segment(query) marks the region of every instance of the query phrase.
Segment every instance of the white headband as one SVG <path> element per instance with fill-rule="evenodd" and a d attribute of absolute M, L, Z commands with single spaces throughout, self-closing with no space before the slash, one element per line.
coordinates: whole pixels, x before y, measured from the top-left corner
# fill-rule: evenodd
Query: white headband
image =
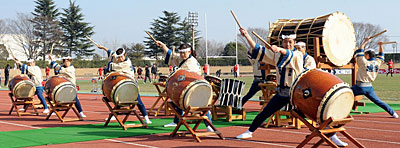
<path fill-rule="evenodd" d="M 72 57 L 69 56 L 61 58 L 64 60 L 68 59 L 72 59 Z"/>
<path fill-rule="evenodd" d="M 301 46 L 305 47 L 307 45 L 303 42 L 298 42 L 294 45 L 297 46 Z"/>
<path fill-rule="evenodd" d="M 363 52 L 371 51 L 375 52 L 375 49 L 369 48 L 367 49 Z"/>
<path fill-rule="evenodd" d="M 187 48 L 185 49 L 180 49 L 177 51 L 181 52 L 184 52 L 191 51 L 191 48 Z"/>
<path fill-rule="evenodd" d="M 296 39 L 296 34 L 292 34 L 288 35 L 282 35 L 282 39 L 286 39 L 287 38 L 292 39 Z"/>
<path fill-rule="evenodd" d="M 118 55 L 116 52 L 115 57 L 119 57 L 124 56 L 125 52 L 124 48 L 123 50 L 122 48 L 122 53 Z M 118 50 L 117 49 L 117 51 L 118 51 Z"/>

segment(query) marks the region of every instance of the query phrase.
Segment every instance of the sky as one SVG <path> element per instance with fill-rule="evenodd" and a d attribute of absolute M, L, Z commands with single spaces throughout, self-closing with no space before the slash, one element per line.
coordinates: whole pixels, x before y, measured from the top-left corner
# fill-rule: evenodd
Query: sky
<path fill-rule="evenodd" d="M 234 11 L 242 26 L 246 28 L 251 27 L 255 27 L 268 28 L 268 22 L 274 22 L 278 19 L 305 18 L 311 18 L 339 11 L 344 13 L 349 17 L 352 22 L 361 22 L 379 25 L 388 31 L 385 35 L 389 36 L 389 40 L 400 42 L 400 17 L 399 0 L 333 0 L 329 1 L 321 0 L 199 0 L 195 1 L 191 0 L 75 0 L 80 7 L 85 17 L 84 20 L 94 26 L 95 34 L 92 36 L 93 40 L 110 48 L 115 48 L 125 43 L 142 43 L 146 35 L 145 31 L 149 29 L 153 20 L 163 15 L 162 11 L 166 10 L 172 12 L 177 12 L 183 18 L 187 16 L 189 11 L 198 12 L 199 16 L 199 25 L 196 29 L 202 32 L 200 36 L 205 38 L 205 14 L 207 19 L 208 40 L 214 40 L 226 43 L 235 40 L 235 21 L 230 13 L 230 9 Z M 35 4 L 33 0 L 2 0 L 0 3 L 0 19 L 14 19 L 17 13 L 30 13 L 34 10 Z M 58 9 L 67 8 L 69 4 L 69 0 L 54 0 Z M 391 51 L 393 46 L 386 46 L 386 51 Z"/>

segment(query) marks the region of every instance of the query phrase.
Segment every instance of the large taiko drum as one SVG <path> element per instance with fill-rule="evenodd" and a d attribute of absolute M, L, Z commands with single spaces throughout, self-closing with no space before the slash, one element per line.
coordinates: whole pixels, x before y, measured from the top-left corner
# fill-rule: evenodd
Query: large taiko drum
<path fill-rule="evenodd" d="M 356 42 L 355 33 L 352 22 L 350 20 L 344 13 L 339 12 L 335 12 L 327 15 L 321 16 L 315 18 L 301 19 L 280 19 L 274 23 L 270 27 L 269 38 L 269 42 L 276 45 L 281 46 L 283 41 L 281 36 L 287 34 L 297 34 L 296 40 L 305 42 L 307 46 L 307 49 L 311 50 L 310 55 L 313 56 L 318 51 L 314 51 L 313 39 L 318 37 L 320 43 L 320 55 L 323 58 L 327 58 L 328 62 L 338 66 L 343 66 L 350 62 L 353 56 L 354 51 L 356 47 Z"/>
<path fill-rule="evenodd" d="M 178 69 L 178 70 L 171 74 L 167 81 L 166 86 L 168 96 L 173 102 L 176 105 L 180 108 L 186 110 L 189 106 L 194 107 L 206 107 L 210 105 L 212 100 L 212 89 L 210 84 L 201 76 L 196 73 L 187 71 L 182 69 Z"/>
<path fill-rule="evenodd" d="M 35 94 L 36 88 L 33 82 L 29 79 L 27 75 L 21 74 L 20 75 L 16 75 L 12 80 L 11 78 L 9 85 L 8 84 L 9 89 L 16 98 L 32 98 Z"/>
<path fill-rule="evenodd" d="M 339 78 L 327 72 L 320 70 L 314 69 L 303 71 L 298 77 L 297 77 L 292 86 L 290 92 L 291 100 L 291 104 L 298 110 L 303 113 L 309 118 L 320 123 L 332 117 L 332 119 L 342 119 L 346 118 L 349 114 L 352 108 L 354 101 L 354 96 L 352 91 L 350 87 Z"/>
<path fill-rule="evenodd" d="M 137 98 L 139 94 L 139 89 L 135 80 L 130 76 L 126 73 L 120 72 L 111 72 L 113 73 L 108 73 L 108 74 L 104 80 L 104 82 L 102 88 L 104 96 L 105 96 L 116 105 L 121 106 L 125 106 L 135 104 L 137 104 Z"/>
<path fill-rule="evenodd" d="M 239 80 L 233 79 L 222 79 L 221 87 L 218 99 L 219 101 L 219 106 L 231 106 L 234 108 L 236 108 L 241 109 L 242 107 L 242 95 L 241 95 L 245 86 L 245 82 Z"/>
<path fill-rule="evenodd" d="M 52 76 L 46 81 L 45 86 L 45 90 L 47 94 L 51 100 L 56 102 L 57 103 L 68 103 L 75 102 L 75 101 L 77 94 L 77 90 L 74 84 L 71 82 L 66 78 L 62 76 Z"/>

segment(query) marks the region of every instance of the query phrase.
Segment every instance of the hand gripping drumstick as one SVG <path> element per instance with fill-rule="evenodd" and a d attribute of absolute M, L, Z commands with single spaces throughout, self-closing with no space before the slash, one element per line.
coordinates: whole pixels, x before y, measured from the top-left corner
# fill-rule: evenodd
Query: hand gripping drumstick
<path fill-rule="evenodd" d="M 94 44 L 95 44 L 95 46 L 99 47 L 101 45 L 98 44 L 90 38 L 87 36 L 85 36 L 88 40 Z"/>
<path fill-rule="evenodd" d="M 157 42 L 157 40 L 147 31 L 145 31 L 154 42 Z"/>
<path fill-rule="evenodd" d="M 252 34 L 253 34 L 259 39 L 267 46 L 269 47 L 267 48 L 271 48 L 271 45 L 260 36 L 255 32 L 253 30 Z"/>
<path fill-rule="evenodd" d="M 233 11 L 232 9 L 231 11 L 230 11 L 235 20 L 239 27 L 239 28 L 243 28 L 242 27 L 239 22 L 236 16 Z"/>
<path fill-rule="evenodd" d="M 368 37 L 368 39 L 371 39 L 376 37 L 386 32 L 387 32 L 386 28 L 385 30 L 372 36 Z"/>

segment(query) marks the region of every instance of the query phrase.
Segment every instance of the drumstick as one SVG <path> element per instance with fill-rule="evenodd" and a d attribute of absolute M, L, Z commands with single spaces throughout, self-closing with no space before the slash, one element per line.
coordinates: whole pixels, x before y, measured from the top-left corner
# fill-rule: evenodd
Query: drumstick
<path fill-rule="evenodd" d="M 13 58 L 14 59 L 16 60 L 16 58 L 11 49 L 7 48 L 9 52 Z"/>
<path fill-rule="evenodd" d="M 392 42 L 382 42 L 382 44 L 396 44 L 398 42 L 394 41 L 390 41 Z"/>
<path fill-rule="evenodd" d="M 231 11 L 230 11 L 235 20 L 239 27 L 239 28 L 243 28 L 242 27 L 239 22 L 236 16 L 233 11 L 232 9 Z"/>
<path fill-rule="evenodd" d="M 376 37 L 386 32 L 387 32 L 386 28 L 385 30 L 372 36 L 368 37 L 368 39 L 371 39 Z"/>
<path fill-rule="evenodd" d="M 50 55 L 52 55 L 52 53 L 55 43 L 52 43 L 52 45 L 50 51 Z"/>
<path fill-rule="evenodd" d="M 85 36 L 88 40 L 94 44 L 96 45 L 94 46 L 98 46 L 97 47 L 101 45 L 98 44 L 90 38 L 87 36 Z"/>
<path fill-rule="evenodd" d="M 255 32 L 253 31 L 251 32 L 259 39 L 267 46 L 269 47 L 267 48 L 271 48 L 271 45 L 260 36 Z"/>
<path fill-rule="evenodd" d="M 154 42 L 157 42 L 157 40 L 147 31 L 145 31 Z"/>

